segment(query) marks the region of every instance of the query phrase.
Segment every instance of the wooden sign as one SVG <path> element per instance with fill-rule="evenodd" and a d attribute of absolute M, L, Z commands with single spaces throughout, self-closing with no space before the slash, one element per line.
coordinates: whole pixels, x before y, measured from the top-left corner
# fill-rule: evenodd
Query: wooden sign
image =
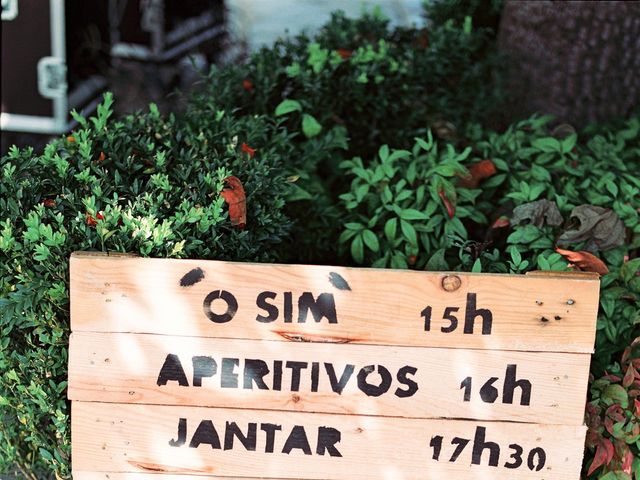
<path fill-rule="evenodd" d="M 233 263 L 213 261 L 152 259 L 82 253 L 71 256 L 71 325 L 68 396 L 72 401 L 72 463 L 75 479 L 166 480 L 186 478 L 354 479 L 483 478 L 579 479 L 585 430 L 583 419 L 589 363 L 594 340 L 599 288 L 597 276 L 552 274 L 522 276 L 380 270 L 338 267 Z"/>

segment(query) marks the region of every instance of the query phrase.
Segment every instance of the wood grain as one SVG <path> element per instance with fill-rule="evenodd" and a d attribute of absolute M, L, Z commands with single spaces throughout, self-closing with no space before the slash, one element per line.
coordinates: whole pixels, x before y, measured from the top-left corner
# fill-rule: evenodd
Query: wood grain
<path fill-rule="evenodd" d="M 69 379 L 68 397 L 73 400 L 131 403 L 229 407 L 424 418 L 464 418 L 574 425 L 582 425 L 590 357 L 586 354 L 513 352 L 339 344 L 320 344 L 166 336 L 160 335 L 74 332 L 70 340 Z M 502 401 L 508 364 L 515 365 L 515 378 L 531 382 L 530 405 L 522 405 L 522 388 L 516 388 L 511 405 Z M 377 387 L 383 382 L 378 365 L 387 370 L 390 381 L 388 390 L 377 397 L 368 395 L 357 386 L 360 369 L 374 364 L 377 370 L 366 377 L 367 382 Z M 180 386 L 176 380 L 158 386 L 157 381 L 168 354 L 177 355 L 188 385 Z M 244 388 L 246 359 L 263 361 L 269 371 L 263 378 L 262 390 L 248 375 L 250 388 Z M 211 357 L 207 365 L 215 364 L 216 373 L 200 379 L 201 386 L 194 386 L 194 365 L 191 357 Z M 239 359 L 235 372 L 237 388 L 222 388 L 222 358 Z M 494 403 L 483 402 L 480 395 L 481 386 L 493 376 L 497 379 L 493 384 L 500 392 Z M 298 389 L 292 389 L 292 368 L 286 368 L 287 361 L 304 362 Z M 335 380 L 340 379 L 347 365 L 352 365 L 353 370 L 343 391 L 336 394 Z M 274 390 L 275 361 L 282 361 L 281 390 Z M 461 383 L 467 376 L 472 378 L 469 401 L 465 401 Z M 414 382 L 418 386 L 415 394 L 405 397 L 397 396 L 395 391 L 407 392 Z M 415 374 L 399 375 L 404 366 L 416 368 Z M 312 371 L 317 368 L 317 386 L 312 385 Z M 333 388 L 330 374 L 334 375 Z"/>
<path fill-rule="evenodd" d="M 73 480 L 194 480 L 194 476 L 189 474 L 156 474 L 146 473 L 104 472 L 74 471 L 73 476 Z M 240 478 L 243 480 L 261 480 L 265 477 L 226 477 L 207 475 L 198 475 L 196 480 L 237 480 Z M 285 479 L 269 479 L 272 480 L 287 480 Z"/>
<path fill-rule="evenodd" d="M 253 477 L 258 473 L 266 478 L 382 480 L 395 479 L 411 480 L 445 478 L 468 479 L 489 478 L 501 480 L 517 478 L 555 480 L 578 479 L 581 466 L 585 427 L 555 426 L 516 423 L 431 420 L 228 409 L 169 406 L 129 405 L 84 402 L 74 402 L 72 420 L 72 454 L 74 471 L 209 475 Z M 247 451 L 237 440 L 232 449 L 222 450 L 203 443 L 196 448 L 187 447 L 194 430 L 201 420 L 209 420 L 219 432 L 223 443 L 225 422 L 234 422 L 245 430 L 250 422 L 258 422 L 257 446 L 255 451 Z M 334 444 L 340 456 L 332 456 L 327 449 L 320 456 L 316 451 L 316 440 L 320 427 L 337 429 L 340 433 L 340 441 Z M 489 466 L 490 450 L 475 455 L 478 464 L 472 464 L 473 443 L 482 428 L 485 442 L 495 442 L 500 449 L 497 467 Z M 310 455 L 297 448 L 283 454 L 285 443 L 295 425 L 303 425 L 310 445 Z M 528 454 L 535 448 L 543 448 L 547 460 L 540 471 L 531 470 L 527 465 Z M 276 432 L 273 453 L 265 453 L 265 433 L 259 428 L 266 423 L 278 425 L 282 428 Z M 169 441 L 176 438 L 178 418 L 185 418 L 187 423 L 187 439 L 184 446 L 171 447 Z M 513 463 L 511 456 L 515 443 L 522 448 L 523 465 L 515 469 L 504 468 L 505 463 Z M 449 461 L 456 447 L 450 441 L 456 438 L 471 440 L 454 462 Z M 433 438 L 443 436 L 439 461 L 434 458 Z M 535 455 L 533 467 L 538 465 Z"/>
<path fill-rule="evenodd" d="M 89 255 L 80 253 L 71 256 L 71 319 L 73 331 L 156 333 L 160 334 L 265 340 L 329 342 L 460 348 L 591 353 L 593 348 L 600 281 L 582 276 L 574 278 L 534 276 L 419 272 L 319 266 L 256 264 L 195 260 L 147 259 L 124 256 Z M 310 317 L 306 323 L 297 323 L 297 299 L 304 292 L 332 294 L 336 305 L 337 323 L 329 323 L 325 317 L 318 323 Z M 237 312 L 230 322 L 214 323 L 204 314 L 203 301 L 214 290 L 225 290 L 233 294 L 238 304 Z M 473 334 L 464 334 L 462 326 L 468 293 L 476 293 L 477 308 L 490 309 L 493 317 L 491 334 L 481 334 L 481 319 L 477 320 Z M 274 304 L 278 306 L 280 317 L 272 323 L 256 322 L 256 314 L 265 312 L 256 306 L 257 295 L 267 289 L 277 294 Z M 458 308 L 459 328 L 450 333 L 441 332 L 450 323 L 442 318 L 447 307 Z M 293 292 L 293 322 L 283 322 L 283 292 Z M 188 286 L 180 286 L 180 282 L 190 271 L 200 268 L 204 279 Z M 430 332 L 425 331 L 421 313 L 426 306 L 432 306 L 433 316 Z M 211 310 L 217 311 L 223 301 L 217 300 Z"/>

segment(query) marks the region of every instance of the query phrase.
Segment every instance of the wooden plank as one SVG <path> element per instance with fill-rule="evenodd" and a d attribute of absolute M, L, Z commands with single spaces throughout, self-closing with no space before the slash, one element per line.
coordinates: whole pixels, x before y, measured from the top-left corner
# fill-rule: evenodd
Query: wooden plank
<path fill-rule="evenodd" d="M 73 480 L 194 480 L 194 475 L 186 474 L 156 474 L 148 473 L 104 472 L 74 471 L 73 476 Z M 207 475 L 198 475 L 196 480 L 237 480 L 240 478 L 243 480 L 263 480 L 264 477 L 226 477 Z M 272 480 L 286 480 L 284 479 L 269 479 Z"/>
<path fill-rule="evenodd" d="M 82 402 L 72 402 L 72 454 L 74 471 L 88 471 L 238 476 L 255 476 L 258 471 L 265 478 L 381 480 L 439 478 L 473 479 L 488 478 L 503 480 L 516 478 L 529 479 L 579 479 L 586 427 L 489 422 L 429 420 L 266 411 L 173 406 L 128 405 Z M 233 434 L 234 426 L 247 436 L 244 444 Z M 179 434 L 180 418 L 185 426 L 185 434 Z M 248 431 L 254 428 L 257 433 L 254 438 Z"/>
<path fill-rule="evenodd" d="M 197 260 L 151 259 L 75 254 L 71 257 L 71 319 L 73 331 L 129 332 L 245 339 L 378 344 L 390 345 L 590 353 L 593 349 L 599 289 L 599 280 L 580 276 L 576 278 L 405 271 L 318 266 L 250 264 Z M 274 292 L 276 299 L 262 298 L 277 307 L 278 318 L 272 321 L 256 321 L 258 313 L 268 318 L 268 312 L 257 307 L 257 297 L 264 291 Z M 316 313 L 330 313 L 331 301 L 335 303 L 335 324 L 329 321 L 330 314 L 316 322 L 304 305 L 319 300 L 322 293 L 326 294 Z M 212 292 L 229 291 L 238 305 L 231 321 L 220 323 L 233 308 Z M 291 292 L 291 323 L 286 321 L 285 292 Z M 458 319 L 458 328 L 446 333 L 452 323 L 442 317 L 448 314 Z M 491 321 L 483 322 L 483 318 L 478 310 L 490 310 Z M 301 296 L 305 323 L 299 323 L 299 300 Z M 431 307 L 429 331 L 425 331 L 427 307 Z M 473 327 L 473 333 L 464 333 L 464 326 Z"/>
<path fill-rule="evenodd" d="M 464 418 L 574 425 L 582 425 L 590 358 L 588 354 L 516 352 L 336 344 L 319 344 L 168 336 L 160 335 L 74 332 L 71 336 L 70 344 L 68 397 L 73 400 L 132 403 L 251 408 L 258 406 L 264 409 L 427 418 Z M 338 383 L 344 374 L 346 382 L 342 391 Z M 367 374 L 367 366 L 375 366 L 375 371 Z"/>

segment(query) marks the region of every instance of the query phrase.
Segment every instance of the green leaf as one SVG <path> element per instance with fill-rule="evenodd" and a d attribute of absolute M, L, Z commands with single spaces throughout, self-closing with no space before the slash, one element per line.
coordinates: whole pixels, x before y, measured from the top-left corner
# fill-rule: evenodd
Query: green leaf
<path fill-rule="evenodd" d="M 320 73 L 323 69 L 326 62 L 328 58 L 328 50 L 321 47 L 320 43 L 313 42 L 308 45 L 307 49 L 309 56 L 307 62 L 312 68 L 315 74 Z"/>
<path fill-rule="evenodd" d="M 450 269 L 446 261 L 445 256 L 445 249 L 439 249 L 431 256 L 426 265 L 425 270 L 430 271 L 446 271 Z"/>
<path fill-rule="evenodd" d="M 407 168 L 406 173 L 406 178 L 408 182 L 412 183 L 415 181 L 417 173 L 417 169 L 416 162 L 412 161 Z M 424 191 L 424 186 L 423 189 Z"/>
<path fill-rule="evenodd" d="M 397 194 L 396 198 L 396 202 L 401 202 L 409 198 L 413 195 L 413 192 L 409 190 L 402 190 Z"/>
<path fill-rule="evenodd" d="M 88 123 L 85 117 L 79 113 L 74 109 L 70 111 L 70 114 L 74 120 L 84 128 L 87 128 L 88 124 Z"/>
<path fill-rule="evenodd" d="M 368 78 L 366 73 L 364 72 L 363 72 L 357 77 L 356 81 L 357 83 L 366 84 L 368 83 Z"/>
<path fill-rule="evenodd" d="M 530 189 L 528 197 L 530 201 L 533 201 L 537 199 L 546 189 L 546 185 L 542 184 L 534 184 Z"/>
<path fill-rule="evenodd" d="M 454 163 L 445 164 L 439 165 L 433 169 L 434 172 L 445 177 L 452 177 L 459 174 L 463 175 L 468 172 L 462 165 Z"/>
<path fill-rule="evenodd" d="M 427 220 L 428 216 L 423 212 L 421 212 L 415 209 L 403 209 L 400 213 L 400 218 L 404 220 Z"/>
<path fill-rule="evenodd" d="M 577 140 L 577 136 L 575 133 L 570 135 L 562 140 L 561 141 L 561 149 L 564 153 L 568 153 L 569 152 L 573 149 L 576 144 Z"/>
<path fill-rule="evenodd" d="M 350 230 L 354 230 L 359 231 L 363 229 L 364 229 L 364 225 L 360 223 L 353 222 L 349 222 L 345 224 L 345 227 Z"/>
<path fill-rule="evenodd" d="M 513 246 L 509 247 L 511 259 L 515 265 L 519 265 L 522 261 L 522 258 L 520 252 L 517 247 Z"/>
<path fill-rule="evenodd" d="M 602 398 L 607 405 L 618 404 L 623 408 L 628 408 L 628 394 L 626 390 L 621 385 L 617 384 L 613 384 L 606 387 L 602 394 Z"/>
<path fill-rule="evenodd" d="M 413 226 L 408 222 L 404 220 L 400 220 L 400 224 L 402 233 L 409 243 L 413 246 L 417 246 L 417 235 L 415 230 Z"/>
<path fill-rule="evenodd" d="M 551 270 L 551 267 L 549 262 L 543 255 L 539 255 L 537 258 L 538 269 L 543 270 Z"/>
<path fill-rule="evenodd" d="M 465 16 L 465 17 L 463 25 L 463 32 L 468 35 L 472 32 L 472 17 L 470 16 Z"/>
<path fill-rule="evenodd" d="M 354 230 L 344 230 L 341 234 L 338 240 L 341 244 L 346 242 L 358 233 Z"/>
<path fill-rule="evenodd" d="M 389 149 L 388 145 L 385 144 L 380 147 L 378 153 L 380 160 L 384 163 L 388 159 L 389 155 Z"/>
<path fill-rule="evenodd" d="M 291 190 L 286 197 L 288 201 L 293 201 L 308 200 L 312 199 L 311 194 L 296 184 L 291 184 Z"/>
<path fill-rule="evenodd" d="M 620 269 L 620 274 L 623 280 L 628 283 L 636 277 L 640 277 L 640 258 L 637 258 L 623 263 Z"/>
<path fill-rule="evenodd" d="M 47 246 L 43 244 L 40 244 L 35 247 L 35 253 L 33 258 L 36 260 L 40 262 L 44 262 L 46 260 L 50 257 L 50 250 Z"/>
<path fill-rule="evenodd" d="M 385 235 L 390 242 L 393 242 L 396 236 L 397 228 L 397 218 L 390 218 L 385 224 L 384 231 Z"/>
<path fill-rule="evenodd" d="M 363 239 L 359 233 L 354 239 L 351 244 L 351 254 L 353 258 L 357 263 L 361 264 L 364 260 L 364 256 Z"/>
<path fill-rule="evenodd" d="M 482 272 L 482 264 L 480 258 L 477 258 L 473 265 L 472 270 L 470 270 L 474 273 L 478 273 Z"/>
<path fill-rule="evenodd" d="M 525 225 L 514 228 L 516 229 L 511 233 L 507 239 L 507 243 L 518 244 L 528 244 L 540 238 L 543 234 L 542 230 L 532 225 Z"/>
<path fill-rule="evenodd" d="M 433 142 L 431 141 L 428 143 L 424 140 L 420 138 L 415 138 L 416 143 L 420 146 L 423 150 L 428 151 L 432 148 Z"/>
<path fill-rule="evenodd" d="M 631 477 L 627 474 L 621 471 L 611 471 L 600 477 L 598 477 L 598 480 L 631 480 Z"/>
<path fill-rule="evenodd" d="M 503 174 L 498 174 L 494 176 L 483 182 L 483 189 L 487 189 L 496 187 L 503 183 L 507 177 L 507 175 Z"/>
<path fill-rule="evenodd" d="M 409 267 L 408 266 L 405 255 L 401 252 L 395 252 L 392 257 L 391 260 L 391 267 L 397 269 L 406 269 Z"/>
<path fill-rule="evenodd" d="M 370 187 L 368 184 L 363 184 L 359 186 L 358 186 L 355 191 L 355 197 L 357 202 L 361 202 L 365 196 L 366 196 L 369 191 Z"/>
<path fill-rule="evenodd" d="M 308 138 L 312 138 L 318 135 L 322 131 L 322 127 L 312 115 L 304 113 L 302 121 L 302 127 L 304 135 Z"/>
<path fill-rule="evenodd" d="M 381 200 L 382 199 L 384 203 L 390 203 L 393 199 L 393 195 L 388 185 L 383 189 L 381 196 Z"/>
<path fill-rule="evenodd" d="M 379 242 L 377 237 L 372 231 L 367 229 L 368 230 L 364 230 L 362 234 L 364 242 L 367 247 L 374 252 L 378 252 L 380 248 Z"/>
<path fill-rule="evenodd" d="M 531 142 L 533 147 L 548 153 L 555 152 L 561 152 L 561 146 L 560 142 L 556 139 L 552 137 L 546 137 L 542 138 L 535 139 Z"/>
<path fill-rule="evenodd" d="M 607 181 L 605 184 L 606 189 L 615 197 L 618 195 L 619 191 L 618 186 L 612 181 Z"/>
<path fill-rule="evenodd" d="M 389 157 L 388 160 L 390 162 L 400 159 L 407 158 L 411 156 L 411 152 L 410 152 L 406 150 L 394 150 Z"/>
<path fill-rule="evenodd" d="M 275 113 L 276 116 L 281 116 L 285 115 L 294 111 L 302 111 L 302 106 L 298 101 L 294 100 L 286 99 L 281 102 L 276 108 Z"/>
<path fill-rule="evenodd" d="M 44 459 L 48 461 L 52 461 L 53 459 L 53 457 L 51 453 L 47 450 L 41 447 L 39 449 L 40 456 Z"/>
<path fill-rule="evenodd" d="M 539 165 L 533 164 L 530 172 L 532 177 L 536 180 L 542 182 L 551 182 L 551 177 L 548 170 L 543 167 Z"/>
<path fill-rule="evenodd" d="M 285 72 L 286 72 L 288 76 L 294 78 L 300 75 L 301 72 L 301 68 L 299 63 L 294 61 L 291 65 L 285 68 Z"/>

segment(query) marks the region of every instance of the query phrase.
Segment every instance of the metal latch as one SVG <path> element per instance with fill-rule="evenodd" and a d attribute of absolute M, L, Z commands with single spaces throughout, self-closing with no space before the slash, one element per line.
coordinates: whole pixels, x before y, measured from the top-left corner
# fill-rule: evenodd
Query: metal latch
<path fill-rule="evenodd" d="M 66 73 L 67 69 L 66 64 L 63 59 L 56 57 L 44 57 L 39 60 L 37 65 L 38 81 L 38 89 L 40 94 L 46 98 L 58 98 L 66 95 L 67 90 Z"/>

